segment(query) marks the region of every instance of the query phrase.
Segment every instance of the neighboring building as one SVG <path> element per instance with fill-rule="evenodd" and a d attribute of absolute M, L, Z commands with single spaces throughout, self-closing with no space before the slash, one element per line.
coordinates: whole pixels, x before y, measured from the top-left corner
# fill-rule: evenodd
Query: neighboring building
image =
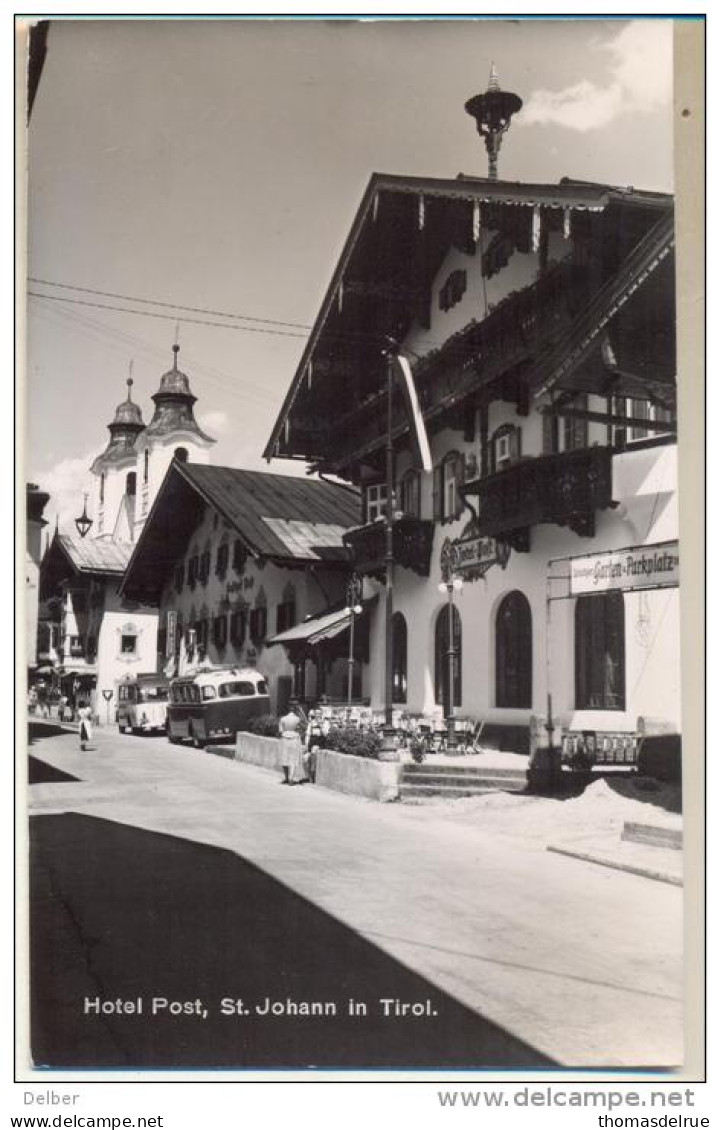
<path fill-rule="evenodd" d="M 133 599 L 159 610 L 157 669 L 175 675 L 203 662 L 257 667 L 267 676 L 273 708 L 282 712 L 292 694 L 305 701 L 347 698 L 349 616 L 344 609 L 349 557 L 342 536 L 360 520 L 359 493 L 340 484 L 213 466 L 200 466 L 175 460 L 168 471 L 129 562 L 121 588 L 122 599 Z M 356 659 L 367 642 L 358 624 Z M 291 639 L 275 643 L 274 637 L 287 633 Z"/>
<path fill-rule="evenodd" d="M 42 492 L 36 484 L 28 483 L 26 487 L 26 547 L 25 570 L 26 577 L 25 588 L 26 666 L 35 667 L 38 661 L 39 574 L 41 557 L 42 531 L 47 524 L 42 514 L 49 499 L 49 494 Z"/>
<path fill-rule="evenodd" d="M 434 470 L 424 474 L 413 461 L 409 416 L 396 379 L 392 407 L 394 536 L 393 699 L 410 712 L 429 714 L 448 708 L 450 614 L 442 583 L 441 553 L 466 583 L 456 596 L 454 705 L 459 716 L 481 719 L 510 748 L 527 749 L 530 715 L 551 716 L 568 731 L 633 733 L 641 715 L 670 730 L 680 730 L 679 601 L 677 566 L 674 255 L 673 199 L 665 194 L 565 180 L 551 186 L 463 177 L 448 180 L 374 174 L 369 183 L 265 453 L 267 458 L 306 458 L 319 471 L 340 476 L 362 488 L 365 526 L 346 536 L 359 572 L 384 580 L 388 339 L 411 359 L 420 407 L 428 432 Z M 371 705 L 384 707 L 385 627 L 383 601 L 371 613 Z M 600 555 L 623 549 L 622 560 Z"/>
<path fill-rule="evenodd" d="M 214 441 L 200 429 L 194 417 L 195 400 L 187 376 L 176 367 L 179 346 L 175 346 L 172 368 L 161 377 L 159 389 L 154 395 L 155 410 L 149 425 L 144 424 L 140 407 L 132 401 L 132 380 L 128 380 L 128 393 L 108 426 L 110 438 L 106 448 L 93 462 L 89 529 L 85 537 L 57 532 L 41 564 L 41 594 L 46 612 L 40 631 L 43 643 L 48 646 L 47 662 L 54 662 L 60 686 L 72 703 L 81 695 L 90 697 L 100 723 L 114 719 L 117 683 L 128 674 L 155 670 L 157 647 L 157 610 L 120 595 L 119 588 L 134 544 L 148 516 L 155 496 L 172 459 L 204 462 Z"/>

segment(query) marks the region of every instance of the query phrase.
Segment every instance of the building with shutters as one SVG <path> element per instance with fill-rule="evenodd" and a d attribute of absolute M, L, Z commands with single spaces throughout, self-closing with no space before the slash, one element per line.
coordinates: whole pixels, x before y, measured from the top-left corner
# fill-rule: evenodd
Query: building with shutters
<path fill-rule="evenodd" d="M 346 597 L 349 555 L 342 537 L 361 520 L 358 492 L 341 484 L 214 466 L 204 466 L 177 460 L 170 466 L 128 563 L 120 590 L 122 599 L 153 607 L 159 616 L 157 648 L 151 667 L 173 676 L 204 663 L 257 667 L 267 678 L 273 710 L 282 714 L 292 696 L 304 702 L 347 701 L 349 660 L 348 631 L 350 620 Z M 359 615 L 354 636 L 356 682 L 355 699 L 362 697 L 362 658 L 367 659 L 366 616 Z"/>
<path fill-rule="evenodd" d="M 674 247 L 673 198 L 662 193 L 563 179 L 555 184 L 527 184 L 464 175 L 451 179 L 374 174 L 365 190 L 309 339 L 264 453 L 268 460 L 303 457 L 321 472 L 339 475 L 362 490 L 364 525 L 346 536 L 356 569 L 377 584 L 381 598 L 370 616 L 370 695 L 376 710 L 387 706 L 385 597 L 387 481 L 392 482 L 393 570 L 390 679 L 394 706 L 419 714 L 447 713 L 451 663 L 454 713 L 482 724 L 507 749 L 528 750 L 532 715 L 549 718 L 569 743 L 585 733 L 618 760 L 634 757 L 632 738 L 642 724 L 680 733 L 680 704 Z M 399 389 L 395 353 L 408 358 L 431 450 L 432 471 L 421 470 L 414 455 L 413 421 Z M 465 583 L 450 605 L 443 583 L 442 562 Z M 388 478 L 388 430 L 393 464 Z"/>

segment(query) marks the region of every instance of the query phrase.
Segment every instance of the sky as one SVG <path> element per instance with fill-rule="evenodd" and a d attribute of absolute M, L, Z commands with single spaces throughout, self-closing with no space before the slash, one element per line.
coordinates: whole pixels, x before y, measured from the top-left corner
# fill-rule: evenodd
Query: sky
<path fill-rule="evenodd" d="M 46 61 L 28 132 L 28 274 L 30 291 L 55 298 L 27 298 L 26 477 L 52 492 L 45 516 L 69 523 L 80 511 L 90 463 L 108 442 L 108 425 L 132 375 L 134 396 L 148 423 L 162 372 L 170 368 L 176 332 L 180 343 L 180 367 L 189 375 L 200 425 L 218 440 L 211 458 L 219 464 L 285 471 L 294 469 L 281 460 L 268 467 L 260 458 L 368 179 L 373 171 L 442 177 L 486 174 L 486 155 L 463 103 L 486 87 L 493 60 L 502 84 L 525 101 L 501 147 L 500 178 L 553 183 L 563 176 L 672 192 L 672 20 L 519 20 L 61 20 L 51 23 Z"/>

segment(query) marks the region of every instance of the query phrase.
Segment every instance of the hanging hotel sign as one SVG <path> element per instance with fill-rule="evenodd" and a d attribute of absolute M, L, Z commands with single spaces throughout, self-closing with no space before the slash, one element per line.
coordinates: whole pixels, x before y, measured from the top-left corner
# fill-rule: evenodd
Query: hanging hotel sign
<path fill-rule="evenodd" d="M 451 550 L 445 550 L 446 554 L 451 554 L 450 570 L 466 580 L 474 580 L 482 577 L 493 565 L 498 564 L 504 569 L 508 562 L 510 554 L 510 544 L 491 537 L 477 535 L 475 521 L 471 520 L 465 528 L 461 537 L 448 542 Z"/>
<path fill-rule="evenodd" d="M 679 548 L 677 540 L 648 546 L 623 549 L 570 559 L 570 595 L 620 590 L 652 589 L 679 585 Z"/>

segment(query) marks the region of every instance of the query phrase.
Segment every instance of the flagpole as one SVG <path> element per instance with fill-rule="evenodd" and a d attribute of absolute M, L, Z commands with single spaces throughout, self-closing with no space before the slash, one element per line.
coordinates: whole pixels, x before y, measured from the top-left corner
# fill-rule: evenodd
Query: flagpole
<path fill-rule="evenodd" d="M 392 433 L 393 419 L 392 410 L 394 353 L 396 346 L 391 339 L 385 352 L 387 360 L 387 423 L 386 446 L 386 496 L 385 519 L 386 542 L 385 563 L 385 715 L 383 731 L 383 741 L 380 753 L 381 758 L 385 760 L 395 760 L 398 756 L 395 746 L 392 714 L 393 684 L 393 608 L 394 552 L 393 542 L 394 506 L 393 446 Z"/>

